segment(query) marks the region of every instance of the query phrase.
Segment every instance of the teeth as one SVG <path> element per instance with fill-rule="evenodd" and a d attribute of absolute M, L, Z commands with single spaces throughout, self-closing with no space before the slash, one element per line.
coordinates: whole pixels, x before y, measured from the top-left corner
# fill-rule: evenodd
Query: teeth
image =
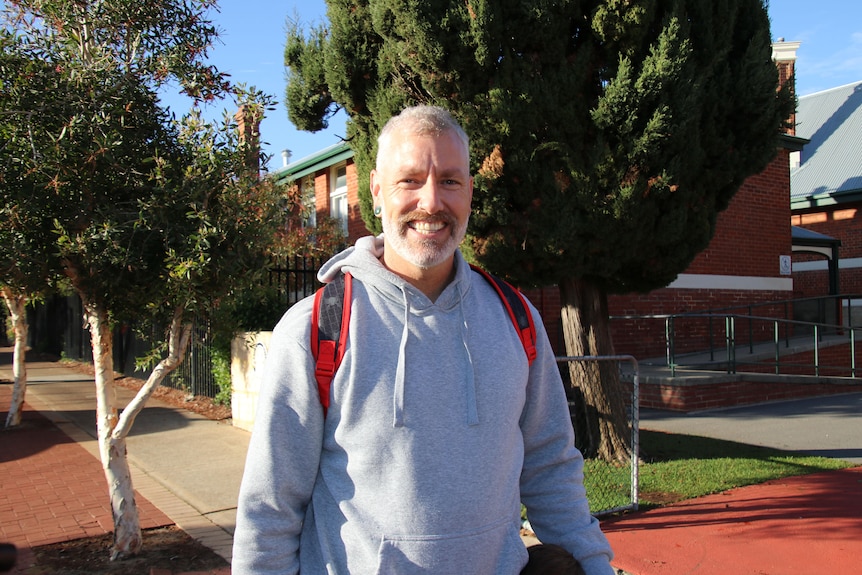
<path fill-rule="evenodd" d="M 444 227 L 444 223 L 440 222 L 414 221 L 411 225 L 412 228 L 417 231 L 426 233 L 430 233 L 438 231 Z"/>

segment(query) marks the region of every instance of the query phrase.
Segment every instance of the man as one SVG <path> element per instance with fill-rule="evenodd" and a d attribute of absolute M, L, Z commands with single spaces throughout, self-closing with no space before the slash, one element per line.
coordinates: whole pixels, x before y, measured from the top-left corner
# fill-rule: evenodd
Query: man
<path fill-rule="evenodd" d="M 589 511 L 582 482 L 583 459 L 575 448 L 564 390 L 549 342 L 534 307 L 530 306 L 538 331 L 538 356 L 531 366 L 498 295 L 484 278 L 470 269 L 457 249 L 466 232 L 472 197 L 468 137 L 447 112 L 431 106 L 410 107 L 389 121 L 379 136 L 377 162 L 370 179 L 375 214 L 382 219 L 383 235 L 363 238 L 328 262 L 318 274 L 326 282 L 347 271 L 355 278 L 346 355 L 332 382 L 331 405 L 324 417 L 309 349 L 312 303 L 307 299 L 290 309 L 274 330 L 240 495 L 232 565 L 234 575 L 272 573 L 337 574 L 518 574 L 527 561 L 527 552 L 519 536 L 521 501 L 527 506 L 531 525 L 542 542 L 561 545 L 571 552 L 589 575 L 612 575 L 610 546 Z"/>

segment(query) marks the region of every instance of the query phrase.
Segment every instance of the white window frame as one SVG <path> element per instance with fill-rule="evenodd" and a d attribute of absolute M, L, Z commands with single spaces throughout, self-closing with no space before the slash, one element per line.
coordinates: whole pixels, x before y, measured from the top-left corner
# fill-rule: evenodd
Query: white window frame
<path fill-rule="evenodd" d="M 330 214 L 332 218 L 339 221 L 344 236 L 348 236 L 348 229 L 349 209 L 347 195 L 348 188 L 347 181 L 347 166 L 346 161 L 332 166 L 330 173 Z"/>

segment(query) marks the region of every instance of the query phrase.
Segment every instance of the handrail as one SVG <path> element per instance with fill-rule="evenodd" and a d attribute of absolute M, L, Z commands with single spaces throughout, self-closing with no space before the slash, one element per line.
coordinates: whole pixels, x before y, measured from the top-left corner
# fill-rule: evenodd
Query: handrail
<path fill-rule="evenodd" d="M 690 312 L 696 314 L 699 313 L 711 313 L 724 315 L 729 311 L 747 309 L 749 313 L 740 315 L 751 315 L 751 311 L 755 308 L 764 307 L 784 306 L 785 318 L 787 320 L 788 312 L 788 304 L 796 304 L 810 302 L 826 301 L 833 300 L 838 301 L 847 300 L 848 304 L 848 308 L 852 310 L 852 300 L 862 300 L 862 294 L 851 293 L 853 294 L 836 294 L 821 296 L 812 296 L 800 298 L 792 298 L 755 303 L 743 304 L 718 308 L 709 308 L 700 312 Z M 689 312 L 682 312 L 675 315 L 687 315 Z"/>
<path fill-rule="evenodd" d="M 751 327 L 753 322 L 773 323 L 773 336 L 775 373 L 780 374 L 780 327 L 785 326 L 784 335 L 785 347 L 790 348 L 790 328 L 794 326 L 812 328 L 812 336 L 802 335 L 795 339 L 802 342 L 809 337 L 813 337 L 814 365 L 815 375 L 819 376 L 821 371 L 820 358 L 820 344 L 823 340 L 824 332 L 833 331 L 838 334 L 848 331 L 851 350 L 849 370 L 852 378 L 856 378 L 855 351 L 856 335 L 860 328 L 836 324 L 783 319 L 761 316 L 733 314 L 696 313 L 687 312 L 679 314 L 663 314 L 638 316 L 645 319 L 665 319 L 667 365 L 671 370 L 671 375 L 675 376 L 676 370 L 681 364 L 677 361 L 676 328 L 678 319 L 707 318 L 709 325 L 709 342 L 710 363 L 716 362 L 713 344 L 713 320 L 720 318 L 724 320 L 725 328 L 725 364 L 727 373 L 737 373 L 737 347 L 736 325 L 738 318 L 749 322 L 749 350 L 753 354 L 755 345 L 753 329 Z M 757 345 L 769 343 L 767 339 Z"/>

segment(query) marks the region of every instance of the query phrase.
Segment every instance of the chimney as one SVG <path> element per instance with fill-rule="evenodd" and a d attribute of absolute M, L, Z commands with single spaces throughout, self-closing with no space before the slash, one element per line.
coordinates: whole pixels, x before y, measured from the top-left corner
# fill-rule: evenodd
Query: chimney
<path fill-rule="evenodd" d="M 236 121 L 239 134 L 240 142 L 247 145 L 246 158 L 246 164 L 250 169 L 259 173 L 260 169 L 260 123 L 262 119 L 262 112 L 259 106 L 250 106 L 245 104 L 240 106 L 234 117 Z"/>
<path fill-rule="evenodd" d="M 791 88 L 795 94 L 795 69 L 796 53 L 802 42 L 785 42 L 784 38 L 780 38 L 772 46 L 773 50 L 772 57 L 778 68 L 779 72 L 779 82 L 782 87 L 788 82 L 794 82 Z M 790 127 L 788 131 L 788 135 L 795 135 L 795 113 L 790 117 Z"/>

